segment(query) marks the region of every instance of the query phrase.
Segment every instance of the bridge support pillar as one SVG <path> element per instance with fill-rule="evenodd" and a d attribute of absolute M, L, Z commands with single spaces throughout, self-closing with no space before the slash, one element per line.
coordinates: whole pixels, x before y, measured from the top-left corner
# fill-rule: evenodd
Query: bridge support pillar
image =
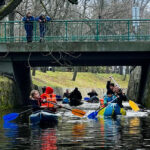
<path fill-rule="evenodd" d="M 12 77 L 14 80 L 16 87 L 18 95 L 18 99 L 19 103 L 15 105 L 23 105 L 21 104 L 27 105 L 28 103 L 30 91 L 32 90 L 32 82 L 31 78 L 30 69 L 31 68 L 27 67 L 27 64 L 22 62 L 12 62 L 11 60 L 7 62 L 0 62 L 0 73 L 9 77 Z"/>
<path fill-rule="evenodd" d="M 150 108 L 150 65 L 148 65 L 147 67 L 146 65 L 145 76 L 144 74 L 145 80 L 145 82 L 143 83 L 145 83 L 143 87 L 141 89 L 142 94 L 143 93 L 141 98 L 142 102 L 142 104 L 148 108 Z"/>
<path fill-rule="evenodd" d="M 150 108 L 150 65 L 146 65 L 139 67 L 135 67 L 133 71 L 132 71 L 130 75 L 130 79 L 128 89 L 128 95 L 129 99 L 132 99 L 143 105 L 148 108 Z"/>
<path fill-rule="evenodd" d="M 32 81 L 31 77 L 30 68 L 28 67 L 27 66 L 25 63 L 20 63 L 20 62 L 18 63 L 14 62 L 13 65 L 14 75 L 16 82 L 18 88 L 19 88 L 21 96 L 22 101 L 24 105 L 27 105 L 28 103 L 30 91 L 32 90 Z"/>

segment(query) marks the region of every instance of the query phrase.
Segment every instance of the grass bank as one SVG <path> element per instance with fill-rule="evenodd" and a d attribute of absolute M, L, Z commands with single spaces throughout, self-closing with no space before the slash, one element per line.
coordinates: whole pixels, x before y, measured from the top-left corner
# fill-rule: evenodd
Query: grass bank
<path fill-rule="evenodd" d="M 110 76 L 112 75 L 114 78 L 122 88 L 127 88 L 128 86 L 129 76 L 128 74 L 125 81 L 123 81 L 124 76 L 117 74 L 95 74 L 91 73 L 79 72 L 77 75 L 76 81 L 72 81 L 73 72 L 54 72 L 48 71 L 47 73 L 39 72 L 41 71 L 36 71 L 36 76 L 32 76 L 33 82 L 35 84 L 39 86 L 45 86 L 58 87 L 67 88 L 65 87 L 72 88 L 76 87 L 83 88 L 104 88 L 106 87 L 106 83 Z"/>

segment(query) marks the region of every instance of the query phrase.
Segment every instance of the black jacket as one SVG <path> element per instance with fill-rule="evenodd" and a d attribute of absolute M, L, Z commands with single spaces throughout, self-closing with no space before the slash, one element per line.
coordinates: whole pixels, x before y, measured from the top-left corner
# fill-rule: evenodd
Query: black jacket
<path fill-rule="evenodd" d="M 82 95 L 81 95 L 80 91 L 77 90 L 79 89 L 75 89 L 72 93 L 71 91 L 70 97 L 69 95 L 70 100 L 81 100 L 82 99 Z"/>
<path fill-rule="evenodd" d="M 87 94 L 91 97 L 90 98 L 94 96 L 98 96 L 99 95 L 95 92 L 90 92 Z"/>
<path fill-rule="evenodd" d="M 112 92 L 113 95 L 114 93 L 110 88 L 111 81 L 107 81 L 106 87 L 107 91 L 108 91 L 108 90 Z"/>

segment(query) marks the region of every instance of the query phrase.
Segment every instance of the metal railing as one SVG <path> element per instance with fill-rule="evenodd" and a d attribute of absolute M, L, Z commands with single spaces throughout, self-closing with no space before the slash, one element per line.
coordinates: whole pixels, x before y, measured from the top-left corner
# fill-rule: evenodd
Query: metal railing
<path fill-rule="evenodd" d="M 68 20 L 53 21 L 46 23 L 45 30 L 45 35 L 44 40 L 47 42 L 63 42 L 63 41 L 67 42 L 82 41 L 80 42 L 95 41 L 150 41 L 150 20 L 146 19 L 138 20 L 118 19 L 112 20 Z M 13 42 L 26 42 L 26 35 L 25 26 L 24 22 L 20 21 L 10 21 L 8 22 L 0 22 L 0 43 Z M 39 23 L 37 22 L 33 22 L 33 42 L 39 42 L 40 38 L 40 30 Z"/>

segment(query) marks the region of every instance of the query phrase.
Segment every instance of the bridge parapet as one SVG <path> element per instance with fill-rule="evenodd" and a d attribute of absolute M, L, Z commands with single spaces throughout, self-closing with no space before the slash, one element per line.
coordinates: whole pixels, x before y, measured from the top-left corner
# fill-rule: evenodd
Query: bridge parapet
<path fill-rule="evenodd" d="M 50 42 L 76 42 L 83 41 L 81 42 L 98 41 L 104 41 L 108 42 L 113 41 L 150 41 L 150 20 L 148 19 L 134 20 L 124 19 L 112 19 L 106 20 L 100 19 L 98 20 L 59 20 L 48 22 L 47 21 L 46 26 L 45 41 Z M 24 22 L 20 21 L 10 21 L 8 22 L 0 22 L 0 43 L 19 42 L 26 42 L 26 35 L 24 27 Z M 38 22 L 33 22 L 33 41 L 37 43 L 40 39 L 40 35 L 39 24 Z"/>

